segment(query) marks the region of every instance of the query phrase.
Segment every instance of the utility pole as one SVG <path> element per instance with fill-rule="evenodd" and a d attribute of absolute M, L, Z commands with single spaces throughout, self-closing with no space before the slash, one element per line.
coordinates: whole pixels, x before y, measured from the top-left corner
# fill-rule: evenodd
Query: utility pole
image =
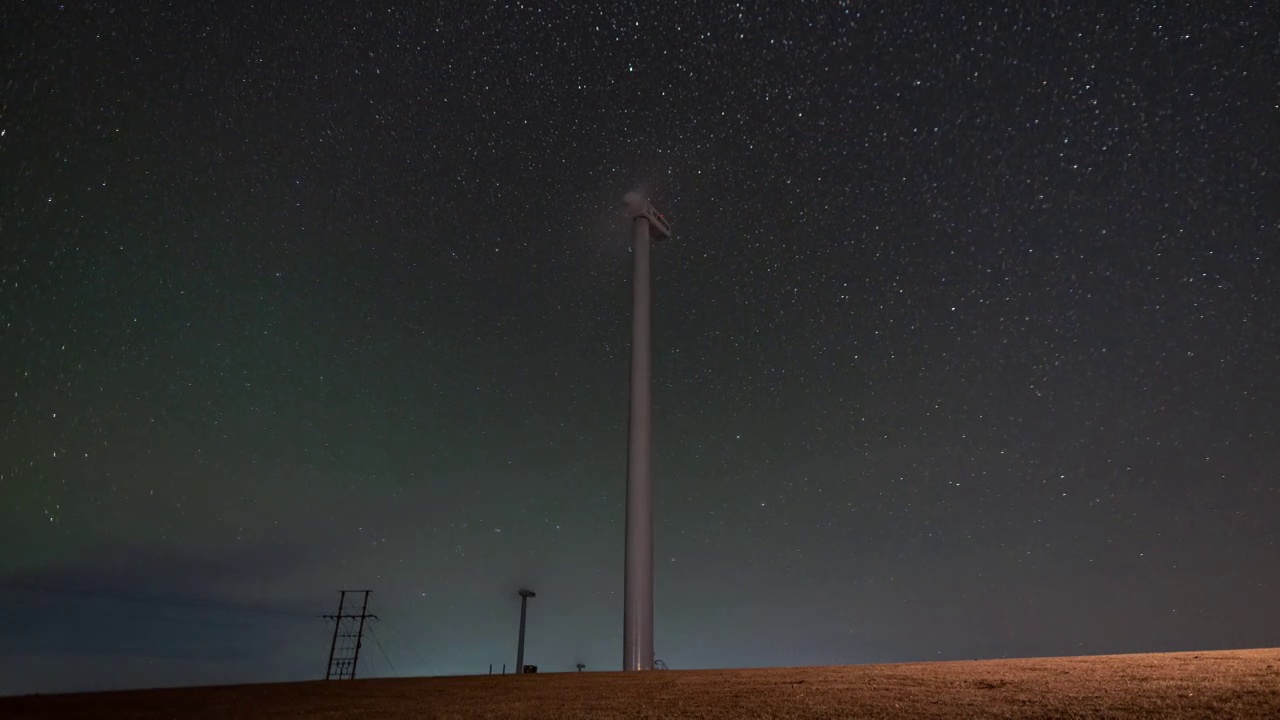
<path fill-rule="evenodd" d="M 671 238 L 671 226 L 645 197 L 630 191 L 623 199 L 632 222 L 634 256 L 627 472 L 624 577 L 624 671 L 653 670 L 653 496 L 650 472 L 652 407 L 651 396 L 651 306 L 650 259 L 651 239 L 661 240 Z"/>
<path fill-rule="evenodd" d="M 335 619 L 333 635 L 331 641 L 331 646 L 326 669 L 325 680 L 329 680 L 333 664 L 334 656 L 339 632 L 340 622 L 337 618 L 341 618 L 343 613 L 346 591 L 340 591 L 340 600 L 337 613 Z M 331 616 L 323 616 L 327 618 Z"/>
<path fill-rule="evenodd" d="M 516 668 L 515 672 L 522 675 L 524 671 L 524 654 L 527 602 L 529 598 L 537 596 L 534 591 L 526 589 L 522 589 L 518 591 L 521 598 L 521 609 L 519 629 Z"/>
<path fill-rule="evenodd" d="M 363 603 L 359 617 L 359 622 L 350 675 L 351 680 L 355 678 L 358 665 L 358 659 L 362 645 L 362 637 L 365 621 L 368 616 L 367 611 L 370 591 L 365 591 Z"/>
<path fill-rule="evenodd" d="M 336 679 L 355 679 L 362 640 L 363 629 L 366 619 L 377 619 L 377 615 L 367 613 L 370 590 L 341 590 L 337 614 L 322 617 L 334 620 L 334 628 L 326 671 L 325 680 Z M 345 597 L 348 593 L 364 593 L 360 614 L 344 613 Z M 350 632 L 350 626 L 343 621 L 359 621 L 354 632 Z M 340 637 L 343 641 L 339 644 Z"/>

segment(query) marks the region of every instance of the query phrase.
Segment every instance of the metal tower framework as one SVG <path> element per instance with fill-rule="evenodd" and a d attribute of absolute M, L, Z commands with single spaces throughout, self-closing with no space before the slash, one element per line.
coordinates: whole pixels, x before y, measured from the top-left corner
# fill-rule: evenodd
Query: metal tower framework
<path fill-rule="evenodd" d="M 326 669 L 325 680 L 336 679 L 355 679 L 366 619 L 377 619 L 377 616 L 367 612 L 371 590 L 341 590 L 337 614 L 322 616 L 335 621 L 328 662 Z M 346 594 L 363 593 L 363 600 L 359 614 L 351 613 L 344 613 Z"/>

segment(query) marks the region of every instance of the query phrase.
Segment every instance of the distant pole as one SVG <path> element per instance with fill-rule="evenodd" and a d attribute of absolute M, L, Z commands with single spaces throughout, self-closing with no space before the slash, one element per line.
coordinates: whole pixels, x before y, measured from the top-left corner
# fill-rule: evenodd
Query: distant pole
<path fill-rule="evenodd" d="M 491 662 L 489 665 L 488 674 L 491 675 L 492 675 L 493 664 Z"/>
<path fill-rule="evenodd" d="M 339 630 L 342 618 L 346 591 L 344 590 L 340 592 L 340 601 L 337 613 L 334 617 L 334 630 L 331 642 L 331 647 L 326 668 L 325 680 L 329 680 L 332 670 L 333 662 Z"/>
<path fill-rule="evenodd" d="M 536 592 L 526 589 L 522 589 L 518 592 L 521 598 L 521 608 L 518 639 L 516 674 L 522 674 L 524 666 L 524 655 L 527 603 L 528 599 L 536 596 Z"/>
<path fill-rule="evenodd" d="M 653 519 L 651 469 L 651 436 L 652 414 L 651 389 L 651 304 L 650 267 L 651 230 L 659 240 L 671 237 L 670 226 L 651 204 L 637 193 L 628 193 L 623 199 L 632 218 L 634 262 L 627 477 L 624 582 L 624 651 L 623 671 L 653 670 Z"/>

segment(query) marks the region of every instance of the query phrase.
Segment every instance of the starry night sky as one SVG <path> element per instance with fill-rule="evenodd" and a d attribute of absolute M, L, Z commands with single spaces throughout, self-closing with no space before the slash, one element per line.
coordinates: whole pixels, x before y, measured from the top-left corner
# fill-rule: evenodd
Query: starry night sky
<path fill-rule="evenodd" d="M 533 586 L 526 660 L 546 671 L 620 668 L 631 255 L 620 196 L 635 188 L 651 196 L 676 233 L 654 251 L 656 655 L 673 668 L 793 665 L 1274 646 L 1280 634 L 1280 12 L 1273 3 L 1047 3 L 1012 11 L 968 2 L 686 3 L 65 3 L 40 0 L 6 8 L 0 226 L 0 692 L 318 678 L 323 674 L 338 588 L 371 588 L 375 637 L 363 650 L 361 675 L 476 674 L 514 662 L 520 586 Z"/>

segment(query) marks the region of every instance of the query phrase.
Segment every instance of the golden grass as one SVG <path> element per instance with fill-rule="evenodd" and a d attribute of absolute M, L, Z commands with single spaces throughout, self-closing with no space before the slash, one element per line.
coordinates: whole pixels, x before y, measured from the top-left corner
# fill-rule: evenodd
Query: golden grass
<path fill-rule="evenodd" d="M 806 668 L 636 673 L 582 673 L 315 682 L 0 698 L 0 719 L 103 718 L 107 720 L 177 718 L 267 718 L 273 720 L 312 718 L 875 718 L 1280 718 L 1280 649 Z"/>

